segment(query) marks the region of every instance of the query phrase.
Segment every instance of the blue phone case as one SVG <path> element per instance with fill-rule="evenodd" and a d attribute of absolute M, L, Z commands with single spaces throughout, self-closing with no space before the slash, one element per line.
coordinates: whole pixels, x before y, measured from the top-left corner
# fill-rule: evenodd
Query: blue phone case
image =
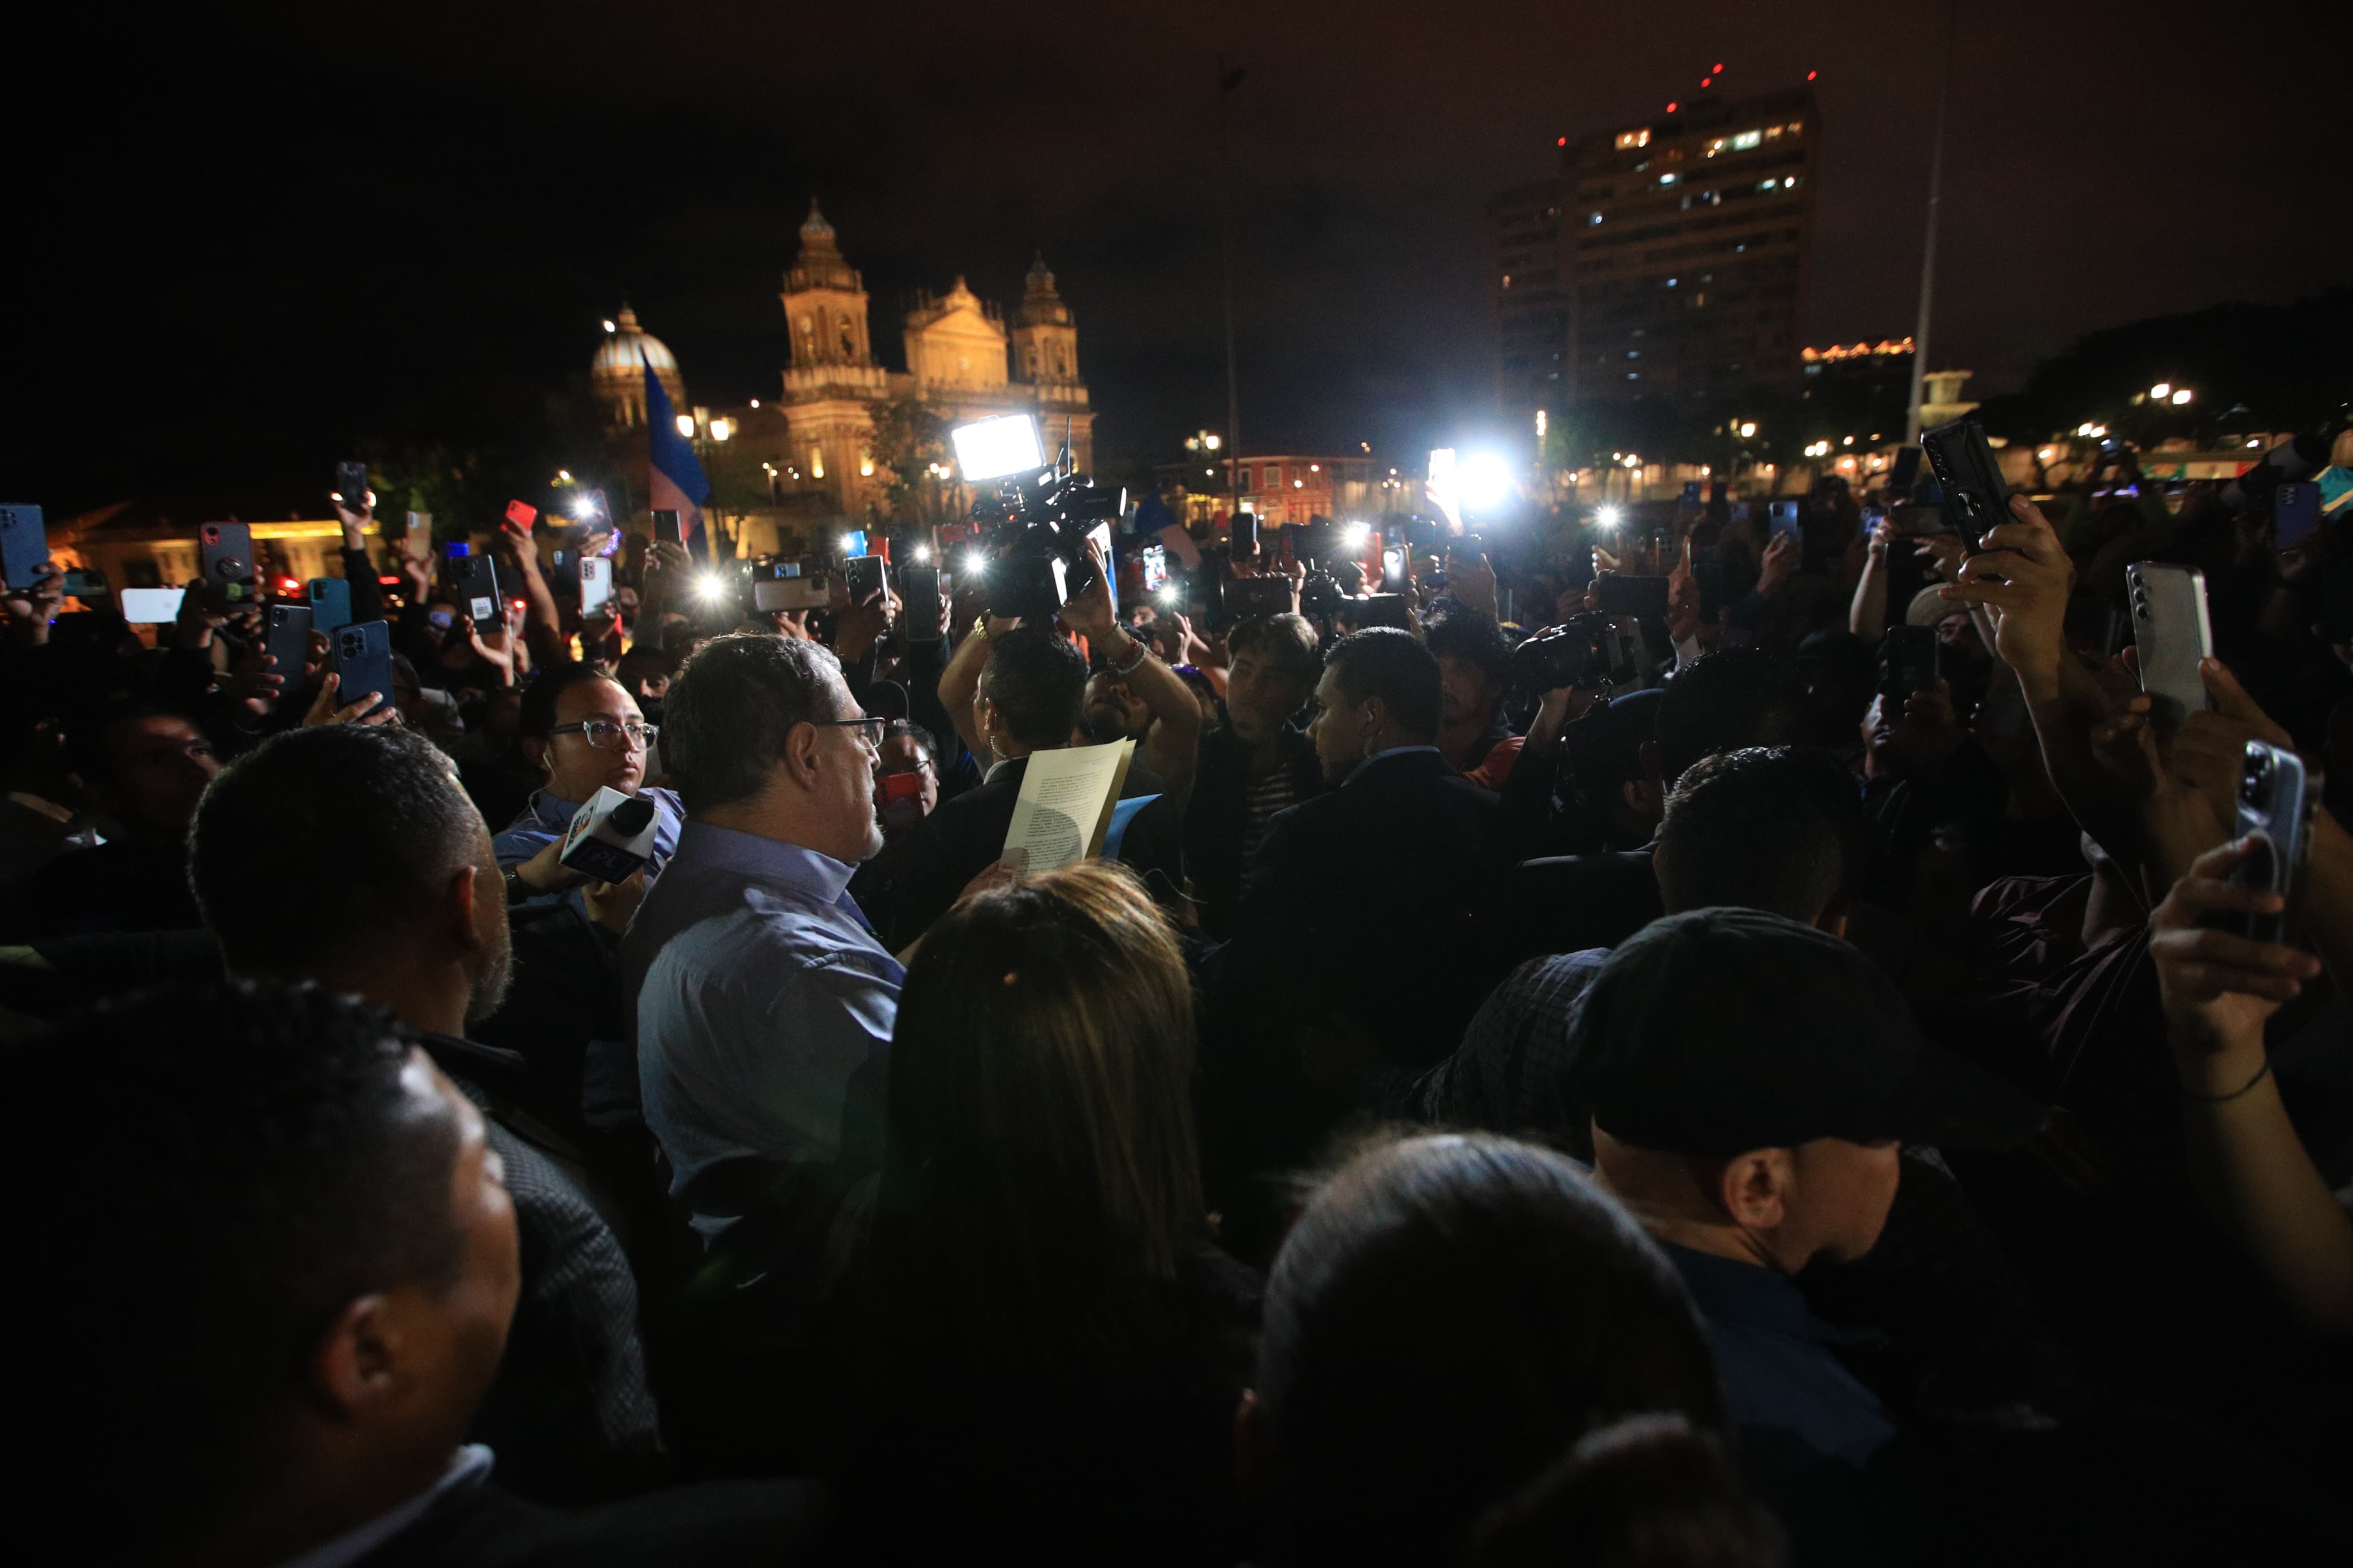
<path fill-rule="evenodd" d="M 348 624 L 329 635 L 338 679 L 337 705 L 357 700 L 370 691 L 379 692 L 384 700 L 369 710 L 370 714 L 391 703 L 394 693 L 392 657 L 388 625 L 381 620 Z"/>
<path fill-rule="evenodd" d="M 314 629 L 330 633 L 351 623 L 350 585 L 346 580 L 339 578 L 311 579 L 307 585 L 307 601 L 311 610 Z"/>
<path fill-rule="evenodd" d="M 0 574 L 8 588 L 31 588 L 38 579 L 40 566 L 49 559 L 42 509 L 36 504 L 0 504 Z"/>

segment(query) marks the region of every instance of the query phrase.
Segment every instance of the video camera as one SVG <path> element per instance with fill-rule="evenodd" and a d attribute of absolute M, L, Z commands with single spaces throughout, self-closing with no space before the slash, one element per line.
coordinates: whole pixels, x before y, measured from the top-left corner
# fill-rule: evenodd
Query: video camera
<path fill-rule="evenodd" d="M 1049 620 L 1070 598 L 1091 589 L 1097 576 L 1086 546 L 1091 534 L 1107 548 L 1109 524 L 1124 511 L 1125 489 L 1098 489 L 1091 477 L 1074 472 L 1067 439 L 1051 466 L 1045 464 L 1036 419 L 1026 414 L 980 420 L 952 430 L 961 477 L 967 482 L 999 481 L 976 501 L 970 517 L 985 560 L 983 581 L 991 616 Z"/>
<path fill-rule="evenodd" d="M 1622 634 L 1608 616 L 1598 612 L 1582 612 L 1525 640 L 1514 649 L 1511 658 L 1514 680 L 1527 691 L 1539 693 L 1565 688 L 1590 689 L 1606 681 L 1614 682 L 1630 679 L 1637 671 Z"/>

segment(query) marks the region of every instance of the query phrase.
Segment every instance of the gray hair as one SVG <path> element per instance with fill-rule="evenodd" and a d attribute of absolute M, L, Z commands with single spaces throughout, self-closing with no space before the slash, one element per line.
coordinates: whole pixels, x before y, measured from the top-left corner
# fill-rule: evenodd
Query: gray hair
<path fill-rule="evenodd" d="M 839 661 L 830 650 L 815 642 L 770 635 L 733 633 L 709 640 L 692 655 L 670 687 L 664 701 L 661 745 L 664 762 L 690 812 L 749 799 L 765 786 L 795 726 L 848 716 L 834 712 L 828 675 L 839 678 Z"/>

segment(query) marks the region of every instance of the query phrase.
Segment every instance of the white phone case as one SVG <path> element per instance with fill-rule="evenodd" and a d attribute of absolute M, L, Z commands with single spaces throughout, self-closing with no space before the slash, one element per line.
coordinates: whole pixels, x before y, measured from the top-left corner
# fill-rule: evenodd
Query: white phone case
<path fill-rule="evenodd" d="M 2159 736 L 2169 741 L 2190 713 L 2211 706 L 2200 668 L 2200 661 L 2212 656 L 2212 639 L 2203 573 L 2194 568 L 2137 563 L 2126 569 L 2142 689 L 2152 698 L 2152 719 Z"/>

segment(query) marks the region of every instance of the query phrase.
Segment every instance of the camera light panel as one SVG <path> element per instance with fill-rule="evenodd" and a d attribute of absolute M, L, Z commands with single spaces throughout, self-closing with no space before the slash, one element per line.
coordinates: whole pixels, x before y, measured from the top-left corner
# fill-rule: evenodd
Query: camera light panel
<path fill-rule="evenodd" d="M 956 427 L 951 432 L 962 479 L 970 483 L 1044 468 L 1041 439 L 1034 416 L 1014 415 L 988 418 Z"/>

